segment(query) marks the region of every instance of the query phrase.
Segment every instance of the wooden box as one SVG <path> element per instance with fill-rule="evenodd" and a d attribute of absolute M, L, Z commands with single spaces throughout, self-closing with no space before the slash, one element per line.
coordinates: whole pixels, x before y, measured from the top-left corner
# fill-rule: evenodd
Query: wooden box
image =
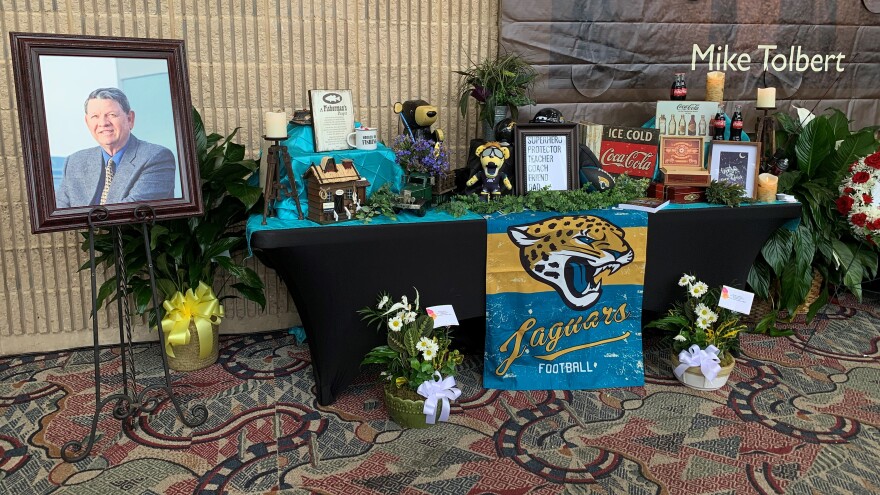
<path fill-rule="evenodd" d="M 703 187 L 679 186 L 666 186 L 666 199 L 670 200 L 673 203 L 689 203 L 706 202 L 706 189 Z"/>
<path fill-rule="evenodd" d="M 648 192 L 649 196 L 660 199 L 669 200 L 673 203 L 697 203 L 706 201 L 705 187 L 681 186 L 668 186 L 662 183 L 655 182 L 650 185 Z"/>
<path fill-rule="evenodd" d="M 661 167 L 661 178 L 664 184 L 668 186 L 694 186 L 705 187 L 709 185 L 711 180 L 709 172 L 703 169 L 696 169 L 689 167 Z"/>
<path fill-rule="evenodd" d="M 704 156 L 704 141 L 702 137 L 684 137 L 660 136 L 660 159 L 661 181 L 668 186 L 676 185 L 683 186 L 708 186 L 711 180 L 709 172 L 703 168 Z"/>

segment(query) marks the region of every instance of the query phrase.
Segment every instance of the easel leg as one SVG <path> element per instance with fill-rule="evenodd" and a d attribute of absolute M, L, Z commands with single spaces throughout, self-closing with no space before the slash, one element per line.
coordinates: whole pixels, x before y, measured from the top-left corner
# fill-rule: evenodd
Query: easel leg
<path fill-rule="evenodd" d="M 162 389 L 167 394 L 179 417 L 184 424 L 190 427 L 197 427 L 206 421 L 208 414 L 207 408 L 202 404 L 195 405 L 190 411 L 192 419 L 187 419 L 177 397 L 173 392 L 167 357 L 165 350 L 166 342 L 166 335 L 161 329 L 161 322 L 164 314 L 162 305 L 160 304 L 155 280 L 154 267 L 150 247 L 150 235 L 146 220 L 141 224 L 148 267 L 153 306 L 156 316 L 156 327 L 159 334 L 160 352 L 162 359 L 165 384 L 146 387 L 138 398 L 142 401 L 141 410 L 148 413 L 154 410 L 159 403 L 158 398 L 154 396 L 146 398 L 146 394 L 156 389 Z"/>
<path fill-rule="evenodd" d="M 131 321 L 131 309 L 128 303 L 127 280 L 122 235 L 119 226 L 111 226 L 111 234 L 114 239 L 116 259 L 115 265 L 119 295 L 117 305 L 119 312 L 119 344 L 123 383 L 123 391 L 101 399 L 100 349 L 97 317 L 98 313 L 95 249 L 95 237 L 96 223 L 107 218 L 107 209 L 97 206 L 89 214 L 89 235 L 90 277 L 92 296 L 92 312 L 93 350 L 95 394 L 95 412 L 92 419 L 90 431 L 82 441 L 74 440 L 65 443 L 60 450 L 61 458 L 67 462 L 77 462 L 88 456 L 94 446 L 99 416 L 107 404 L 115 402 L 112 412 L 114 418 L 125 421 L 135 417 L 142 412 L 151 413 L 160 403 L 159 397 L 149 394 L 158 389 L 165 392 L 183 423 L 190 427 L 199 426 L 206 421 L 208 413 L 206 407 L 200 404 L 191 408 L 191 420 L 186 418 L 177 398 L 174 394 L 165 351 L 165 335 L 159 328 L 162 361 L 165 380 L 164 384 L 151 385 L 138 392 L 138 387 L 132 342 Z M 162 317 L 162 307 L 159 302 L 150 248 L 149 224 L 154 217 L 151 207 L 138 205 L 135 209 L 135 216 L 140 222 L 148 262 L 153 304 L 156 312 L 156 321 L 157 328 Z"/>

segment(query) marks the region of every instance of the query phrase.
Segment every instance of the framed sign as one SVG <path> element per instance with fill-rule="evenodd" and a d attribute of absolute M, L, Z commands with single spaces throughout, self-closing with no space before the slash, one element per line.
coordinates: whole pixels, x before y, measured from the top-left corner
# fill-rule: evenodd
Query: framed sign
<path fill-rule="evenodd" d="M 171 40 L 18 33 L 12 32 L 10 37 L 32 233 L 87 228 L 90 214 L 102 224 L 134 222 L 135 206 L 149 205 L 158 220 L 198 215 L 203 212 L 184 44 L 183 40 Z"/>
<path fill-rule="evenodd" d="M 719 104 L 713 101 L 658 101 L 655 116 L 655 126 L 661 136 L 699 136 L 707 140 L 711 139 L 713 131 L 713 124 L 714 116 L 718 112 Z"/>
<path fill-rule="evenodd" d="M 349 149 L 348 137 L 354 130 L 354 114 L 351 90 L 310 90 L 309 94 L 313 124 L 315 151 L 320 152 Z"/>
<path fill-rule="evenodd" d="M 712 180 L 737 184 L 744 188 L 746 197 L 755 199 L 757 192 L 757 179 L 760 160 L 760 143 L 754 142 L 730 141 L 712 141 L 709 164 L 710 174 Z"/>
<path fill-rule="evenodd" d="M 569 190 L 579 188 L 577 155 L 578 157 L 577 123 L 564 123 L 562 124 L 518 124 L 515 129 L 515 147 L 517 186 L 517 194 L 523 194 L 548 187 L 552 190 Z"/>
<path fill-rule="evenodd" d="M 581 139 L 597 156 L 602 170 L 614 175 L 625 175 L 653 179 L 656 172 L 658 156 L 658 148 L 660 132 L 655 129 L 592 124 L 579 124 L 579 132 L 583 134 L 585 130 L 589 141 L 581 135 Z"/>
<path fill-rule="evenodd" d="M 704 140 L 700 137 L 682 137 L 660 136 L 660 147 L 659 166 L 666 168 L 680 168 L 684 167 L 702 170 L 703 164 Z"/>

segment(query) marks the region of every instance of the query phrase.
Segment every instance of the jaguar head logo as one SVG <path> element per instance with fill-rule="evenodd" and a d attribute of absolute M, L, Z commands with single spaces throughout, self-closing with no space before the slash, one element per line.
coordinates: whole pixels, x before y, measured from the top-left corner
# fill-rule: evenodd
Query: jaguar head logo
<path fill-rule="evenodd" d="M 520 249 L 520 260 L 525 271 L 532 277 L 553 287 L 568 306 L 575 310 L 584 310 L 595 304 L 601 296 L 603 274 L 611 275 L 634 260 L 632 247 L 627 243 L 623 229 L 604 219 L 594 216 L 582 215 L 578 216 L 558 216 L 534 223 L 509 227 L 508 236 Z"/>

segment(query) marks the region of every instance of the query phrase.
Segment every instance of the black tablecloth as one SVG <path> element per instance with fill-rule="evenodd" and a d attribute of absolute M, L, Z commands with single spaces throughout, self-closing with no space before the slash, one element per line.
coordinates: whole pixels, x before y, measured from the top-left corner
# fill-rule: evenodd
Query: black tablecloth
<path fill-rule="evenodd" d="M 381 334 L 363 323 L 355 310 L 375 304 L 377 294 L 385 289 L 395 297 L 413 293 L 413 286 L 420 290 L 423 306 L 452 303 L 459 318 L 467 323 L 456 332 L 471 342 L 481 341 L 485 309 L 486 223 L 480 220 L 363 226 L 318 227 L 254 232 L 250 242 L 259 259 L 277 271 L 290 291 L 306 332 L 317 388 L 317 401 L 323 405 L 331 404 L 359 373 L 361 359 L 372 347 L 385 343 Z M 667 209 L 649 215 L 648 239 L 643 308 L 648 317 L 664 311 L 683 291 L 676 284 L 682 273 L 692 273 L 711 286 L 726 284 L 742 288 L 752 262 L 771 233 L 788 221 L 800 217 L 800 204 L 774 204 L 735 208 Z"/>
<path fill-rule="evenodd" d="M 395 299 L 406 293 L 411 300 L 416 287 L 420 292 L 422 307 L 443 304 L 452 304 L 459 320 L 476 319 L 484 321 L 485 309 L 486 223 L 480 219 L 449 222 L 431 222 L 382 225 L 322 227 L 253 232 L 251 244 L 257 257 L 280 275 L 291 294 L 306 332 L 317 389 L 317 401 L 323 405 L 331 404 L 359 373 L 361 360 L 371 348 L 385 343 L 384 336 L 364 323 L 356 310 L 377 304 L 376 295 L 387 290 Z M 456 335 L 469 331 L 482 331 L 477 323 L 455 330 Z M 457 335 L 464 339 L 483 336 Z"/>
<path fill-rule="evenodd" d="M 800 218 L 802 206 L 798 203 L 757 205 L 734 208 L 719 208 L 665 209 L 649 215 L 647 257 L 643 303 L 643 309 L 647 312 L 665 312 L 674 300 L 682 297 L 684 291 L 676 284 L 683 273 L 691 273 L 711 287 L 723 284 L 740 288 L 744 287 L 750 268 L 764 243 L 775 230 L 792 220 Z"/>

